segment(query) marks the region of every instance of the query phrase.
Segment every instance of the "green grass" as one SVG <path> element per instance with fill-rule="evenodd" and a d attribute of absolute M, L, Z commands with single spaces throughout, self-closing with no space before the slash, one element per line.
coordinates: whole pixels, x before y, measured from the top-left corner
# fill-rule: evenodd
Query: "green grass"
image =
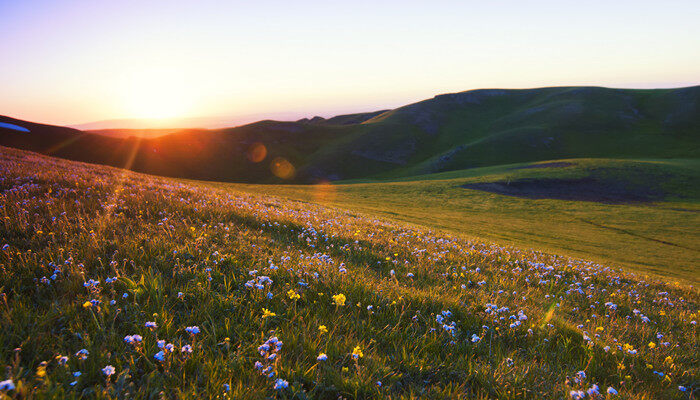
<path fill-rule="evenodd" d="M 17 150 L 0 149 L 0 319 L 0 354 L 1 380 L 11 380 L 14 390 L 0 389 L 0 398 L 79 398 L 122 399 L 181 398 L 284 399 L 393 398 L 562 399 L 573 390 L 616 388 L 621 399 L 693 399 L 698 391 L 699 292 L 680 285 L 631 275 L 597 263 L 476 241 L 356 212 L 243 191 L 255 189 L 173 180 L 49 158 Z M 258 347 L 273 336 L 284 342 L 273 361 L 264 359 Z M 248 288 L 246 283 L 264 275 L 272 280 L 261 289 Z M 175 345 L 159 362 L 157 339 Z M 254 365 L 259 360 L 275 374 L 273 378 L 262 376 Z M 383 186 L 403 190 L 417 191 L 408 182 Z M 126 335 L 142 335 L 139 345 L 124 343 Z M 284 379 L 289 387 L 275 390 L 275 379 Z M 343 305 L 331 299 L 340 293 L 347 298 Z M 102 373 L 106 365 L 115 368 L 112 377 Z M 195 336 L 186 330 L 193 325 L 201 330 Z M 77 353 L 83 348 L 89 353 L 84 360 Z M 327 361 L 317 361 L 318 353 L 326 353 Z M 366 194 L 378 198 L 381 190 Z"/>
<path fill-rule="evenodd" d="M 353 181 L 344 184 L 303 186 L 247 185 L 231 185 L 234 189 L 326 204 L 370 215 L 378 215 L 468 237 L 554 252 L 624 267 L 631 271 L 658 276 L 697 286 L 700 281 L 700 178 L 700 162 L 696 160 L 636 160 L 580 159 L 567 161 L 575 165 L 561 168 L 522 168 L 525 164 L 489 167 L 398 179 L 393 182 L 373 182 Z M 467 183 L 547 178 L 581 178 L 594 175 L 613 186 L 623 182 L 629 186 L 656 190 L 664 196 L 663 200 L 650 203 L 606 204 L 595 202 L 521 198 L 462 188 Z"/>

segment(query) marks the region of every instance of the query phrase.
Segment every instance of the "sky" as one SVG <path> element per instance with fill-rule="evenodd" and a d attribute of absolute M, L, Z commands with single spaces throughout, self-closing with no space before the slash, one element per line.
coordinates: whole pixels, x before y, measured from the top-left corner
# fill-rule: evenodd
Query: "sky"
<path fill-rule="evenodd" d="M 590 0 L 397 1 L 269 0 L 229 1 L 94 1 L 0 0 L 0 115 L 59 125 L 77 125 L 94 121 L 132 119 L 158 121 L 165 124 L 235 124 L 266 118 L 291 119 L 393 108 L 444 93 L 481 88 L 518 88 L 571 85 L 592 85 L 633 88 L 681 87 L 700 84 L 700 1 Z"/>

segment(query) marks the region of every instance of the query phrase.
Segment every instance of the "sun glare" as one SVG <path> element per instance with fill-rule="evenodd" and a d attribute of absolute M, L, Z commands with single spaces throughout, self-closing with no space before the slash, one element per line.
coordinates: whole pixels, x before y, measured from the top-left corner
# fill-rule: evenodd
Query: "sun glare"
<path fill-rule="evenodd" d="M 190 112 L 191 98 L 178 83 L 178 79 L 167 71 L 148 71 L 127 77 L 117 90 L 121 101 L 124 114 L 128 118 L 155 120 L 161 121 L 184 117 L 184 113 Z"/>

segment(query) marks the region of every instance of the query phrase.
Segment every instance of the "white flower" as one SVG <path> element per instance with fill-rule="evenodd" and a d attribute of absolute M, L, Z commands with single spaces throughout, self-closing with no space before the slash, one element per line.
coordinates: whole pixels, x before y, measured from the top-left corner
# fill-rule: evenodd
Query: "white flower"
<path fill-rule="evenodd" d="M 113 366 L 109 365 L 108 365 L 101 369 L 102 373 L 108 377 L 109 377 L 115 373 L 115 369 Z"/>

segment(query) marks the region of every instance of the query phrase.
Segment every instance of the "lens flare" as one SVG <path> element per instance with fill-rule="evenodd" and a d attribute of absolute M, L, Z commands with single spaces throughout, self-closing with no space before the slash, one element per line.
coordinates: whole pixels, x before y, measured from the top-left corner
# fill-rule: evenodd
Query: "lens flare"
<path fill-rule="evenodd" d="M 262 161 L 266 158 L 267 154 L 267 149 L 261 142 L 257 142 L 252 144 L 249 148 L 247 152 L 247 158 L 252 162 L 257 163 Z"/>
<path fill-rule="evenodd" d="M 293 165 L 289 161 L 281 157 L 277 157 L 272 160 L 270 167 L 273 174 L 278 177 L 284 179 L 290 179 L 294 177 L 295 173 L 295 169 Z"/>
<path fill-rule="evenodd" d="M 336 194 L 336 190 L 335 186 L 328 181 L 325 180 L 318 183 L 313 186 L 313 193 L 314 201 L 322 204 L 326 204 L 331 203 L 335 200 Z"/>

